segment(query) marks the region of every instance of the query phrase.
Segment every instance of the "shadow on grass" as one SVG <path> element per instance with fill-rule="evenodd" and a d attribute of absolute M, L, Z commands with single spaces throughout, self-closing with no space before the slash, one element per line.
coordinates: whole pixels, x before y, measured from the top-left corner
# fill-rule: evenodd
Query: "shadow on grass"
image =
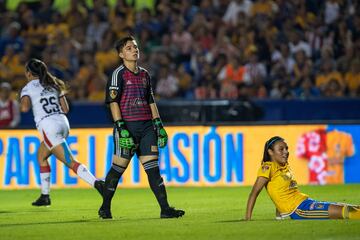
<path fill-rule="evenodd" d="M 133 219 L 118 217 L 113 218 L 115 219 L 102 219 L 98 218 L 82 219 L 63 221 L 51 221 L 45 222 L 47 221 L 41 222 L 36 222 L 16 223 L 0 224 L 0 229 L 5 227 L 22 226 L 28 226 L 45 225 L 63 224 L 84 223 L 97 223 L 102 222 L 106 224 L 116 223 L 123 222 L 144 221 L 155 220 L 161 220 L 158 218 L 153 218 L 155 217 L 147 218 L 139 218 Z M 20 212 L 12 211 L 14 212 L 8 211 L 0 211 L 0 215 L 2 213 L 18 213 Z M 35 211 L 28 211 L 31 212 L 37 212 Z"/>
<path fill-rule="evenodd" d="M 10 210 L 0 210 L 0 215 L 3 214 L 15 214 L 32 213 L 39 213 L 46 212 L 50 213 L 57 212 L 61 212 L 74 211 L 71 209 L 59 209 L 48 207 L 37 207 L 32 209 L 18 210 L 14 211 Z M 92 211 L 93 209 L 86 208 L 82 209 L 78 209 L 75 211 L 79 212 L 82 211 L 80 212 Z"/>
<path fill-rule="evenodd" d="M 124 221 L 124 219 L 113 219 L 109 220 L 95 219 L 79 219 L 77 220 L 59 221 L 44 222 L 40 222 L 22 223 L 18 223 L 4 224 L 0 224 L 0 229 L 5 227 L 20 226 L 27 226 L 46 225 L 50 225 L 67 224 L 78 223 L 103 222 L 117 222 Z"/>
<path fill-rule="evenodd" d="M 22 210 L 14 211 L 8 211 L 10 210 L 6 211 L 7 210 L 3 211 L 0 211 L 0 214 L 16 214 L 29 213 L 44 212 L 56 212 L 53 210 L 48 209 L 50 208 L 42 208 L 40 209 L 28 210 L 20 211 Z"/>
<path fill-rule="evenodd" d="M 227 220 L 217 221 L 213 223 L 232 223 L 247 222 L 254 222 L 255 220 L 247 221 L 243 219 L 235 219 L 231 220 Z M 259 222 L 260 221 L 275 221 L 272 219 L 259 219 L 255 221 Z"/>
<path fill-rule="evenodd" d="M 154 220 L 158 220 L 161 218 L 155 217 L 150 217 L 148 218 L 144 218 L 130 219 L 132 220 L 141 221 Z"/>

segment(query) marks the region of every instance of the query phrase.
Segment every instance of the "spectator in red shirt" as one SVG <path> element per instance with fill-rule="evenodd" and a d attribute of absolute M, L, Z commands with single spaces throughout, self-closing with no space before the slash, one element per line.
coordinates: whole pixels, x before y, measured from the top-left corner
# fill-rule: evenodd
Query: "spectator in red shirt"
<path fill-rule="evenodd" d="M 19 107 L 17 101 L 11 99 L 11 86 L 8 82 L 4 82 L 0 84 L 0 128 L 13 128 L 17 126 L 19 124 L 20 120 L 20 116 Z"/>

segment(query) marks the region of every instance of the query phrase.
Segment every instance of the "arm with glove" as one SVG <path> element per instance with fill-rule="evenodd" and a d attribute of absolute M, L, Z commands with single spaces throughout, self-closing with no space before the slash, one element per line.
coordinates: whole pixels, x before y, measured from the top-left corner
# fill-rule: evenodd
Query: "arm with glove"
<path fill-rule="evenodd" d="M 168 136 L 160 118 L 159 113 L 157 107 L 155 103 L 151 103 L 150 106 L 152 112 L 153 120 L 152 119 L 154 126 L 158 139 L 158 145 L 160 148 L 164 148 L 167 144 L 168 138 Z"/>
<path fill-rule="evenodd" d="M 121 148 L 126 150 L 133 151 L 135 148 L 135 144 L 133 138 L 130 133 L 126 126 L 125 122 L 121 119 L 121 114 L 120 109 L 118 103 L 114 102 L 112 102 L 111 104 L 110 102 L 110 107 L 115 126 L 119 135 L 119 144 Z"/>
<path fill-rule="evenodd" d="M 149 75 L 148 82 L 148 90 L 147 94 L 148 98 L 147 98 L 151 111 L 152 115 L 152 119 L 153 123 L 158 139 L 158 145 L 160 148 L 164 148 L 167 144 L 168 138 L 166 131 L 163 126 L 159 113 L 157 106 L 154 100 L 154 96 L 151 84 L 150 76 Z"/>

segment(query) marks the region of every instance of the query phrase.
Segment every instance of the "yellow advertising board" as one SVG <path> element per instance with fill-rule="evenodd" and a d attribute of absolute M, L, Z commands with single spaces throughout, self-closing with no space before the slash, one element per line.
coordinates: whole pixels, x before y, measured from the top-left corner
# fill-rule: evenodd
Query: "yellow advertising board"
<path fill-rule="evenodd" d="M 228 186 L 251 185 L 255 181 L 257 170 L 260 166 L 265 142 L 274 135 L 284 137 L 289 146 L 290 156 L 289 161 L 299 184 L 305 184 L 309 183 L 308 161 L 297 157 L 295 152 L 298 140 L 302 134 L 317 129 L 325 129 L 327 125 L 288 125 L 284 126 L 174 126 L 166 128 L 169 136 L 168 146 L 160 151 L 160 170 L 163 178 L 168 186 Z M 0 130 L 0 189 L 36 188 L 40 185 L 39 168 L 36 157 L 36 152 L 41 141 L 40 136 L 36 130 Z M 106 128 L 90 128 L 86 129 L 72 129 L 67 141 L 78 161 L 86 165 L 97 178 L 104 178 L 111 165 L 111 160 L 113 153 L 113 146 L 112 129 Z M 74 173 L 53 157 L 49 157 L 51 169 L 51 182 L 53 188 L 72 187 L 88 187 L 86 183 L 76 177 Z M 144 187 L 148 186 L 146 175 L 139 161 L 134 157 L 120 182 L 119 187 Z"/>

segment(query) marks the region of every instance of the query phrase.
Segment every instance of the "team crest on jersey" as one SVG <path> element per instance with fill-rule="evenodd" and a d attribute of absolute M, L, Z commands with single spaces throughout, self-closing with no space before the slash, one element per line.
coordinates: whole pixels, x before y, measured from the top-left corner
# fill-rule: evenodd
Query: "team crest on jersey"
<path fill-rule="evenodd" d="M 323 209 L 324 208 L 324 204 L 322 203 L 318 203 L 316 204 L 315 205 L 315 209 Z"/>
<path fill-rule="evenodd" d="M 115 99 L 117 96 L 117 91 L 115 90 L 110 90 L 109 94 L 111 98 L 111 99 Z"/>
<path fill-rule="evenodd" d="M 289 172 L 285 172 L 285 173 L 280 176 L 286 181 L 288 181 L 292 180 L 292 174 Z"/>
<path fill-rule="evenodd" d="M 262 168 L 262 172 L 265 172 L 271 168 L 267 165 L 263 165 Z"/>
<path fill-rule="evenodd" d="M 324 204 L 322 203 L 318 203 L 314 202 L 310 205 L 309 210 L 313 210 L 316 209 L 314 210 L 324 209 Z"/>

